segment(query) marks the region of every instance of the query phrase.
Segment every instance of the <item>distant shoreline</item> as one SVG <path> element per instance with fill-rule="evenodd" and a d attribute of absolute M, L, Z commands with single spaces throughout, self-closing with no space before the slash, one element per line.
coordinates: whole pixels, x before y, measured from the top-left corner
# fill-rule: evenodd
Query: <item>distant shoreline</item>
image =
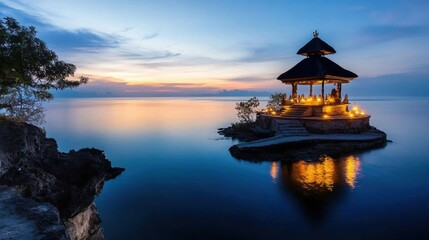
<path fill-rule="evenodd" d="M 229 99 L 233 98 L 238 100 L 236 101 L 246 100 L 252 97 L 258 97 L 262 101 L 267 101 L 269 96 L 270 95 L 257 95 L 239 96 L 241 95 L 233 96 L 221 96 L 205 95 L 200 96 L 113 96 L 109 97 L 105 96 L 78 97 L 55 97 L 56 100 L 73 99 L 137 99 L 141 98 L 152 99 L 175 99 L 173 98 L 180 99 L 199 99 L 203 98 L 207 99 L 211 99 L 211 98 L 215 99 L 224 98 Z M 363 96 L 359 97 L 353 97 L 350 102 L 358 101 L 356 102 L 365 101 L 387 101 L 422 100 L 428 100 L 429 96 L 397 96 L 375 97 L 370 97 Z"/>

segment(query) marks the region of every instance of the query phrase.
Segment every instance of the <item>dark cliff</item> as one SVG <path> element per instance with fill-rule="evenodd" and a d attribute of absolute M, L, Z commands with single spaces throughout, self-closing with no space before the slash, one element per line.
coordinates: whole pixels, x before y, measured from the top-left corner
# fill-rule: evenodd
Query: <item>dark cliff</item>
<path fill-rule="evenodd" d="M 45 133 L 42 129 L 27 123 L 20 123 L 5 119 L 0 119 L 0 185 L 12 188 L 25 198 L 30 198 L 38 202 L 48 202 L 57 208 L 62 222 L 74 231 L 80 227 L 75 224 L 82 221 L 81 217 L 96 224 L 84 228 L 88 230 L 88 234 L 71 232 L 66 235 L 71 239 L 102 239 L 102 232 L 98 215 L 95 207 L 92 203 L 95 197 L 102 189 L 104 182 L 121 174 L 124 169 L 112 167 L 110 162 L 101 150 L 87 148 L 76 151 L 72 150 L 67 153 L 58 152 L 56 140 L 50 138 L 46 138 Z"/>

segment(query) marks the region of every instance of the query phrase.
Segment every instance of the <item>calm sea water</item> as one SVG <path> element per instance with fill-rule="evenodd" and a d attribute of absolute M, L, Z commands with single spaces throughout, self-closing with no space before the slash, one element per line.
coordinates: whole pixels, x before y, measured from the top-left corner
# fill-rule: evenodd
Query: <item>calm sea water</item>
<path fill-rule="evenodd" d="M 425 238 L 429 237 L 429 99 L 395 99 L 383 100 L 369 99 L 355 102 L 372 116 L 370 123 L 386 132 L 392 142 L 384 148 L 334 159 L 328 156 L 315 163 L 298 162 L 294 163 L 266 162 L 259 163 L 235 160 L 229 153 L 228 148 L 237 141 L 223 138 L 217 134 L 217 128 L 226 126 L 236 121 L 234 104 L 241 99 L 229 98 L 132 98 L 128 99 L 58 99 L 48 104 L 47 120 L 45 127 L 49 136 L 57 139 L 61 151 L 90 147 L 102 148 L 114 166 L 126 167 L 126 171 L 115 180 L 107 182 L 101 195 L 95 199 L 102 219 L 106 239 L 281 239 L 326 238 Z"/>

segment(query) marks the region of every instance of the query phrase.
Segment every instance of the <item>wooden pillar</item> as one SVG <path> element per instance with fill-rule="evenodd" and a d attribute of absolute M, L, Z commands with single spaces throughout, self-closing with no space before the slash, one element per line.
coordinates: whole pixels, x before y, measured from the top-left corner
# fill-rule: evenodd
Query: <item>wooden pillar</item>
<path fill-rule="evenodd" d="M 342 87 L 341 83 L 338 83 L 337 86 L 337 90 L 338 98 L 341 102 L 342 95 L 341 97 L 341 91 Z"/>
<path fill-rule="evenodd" d="M 308 96 L 312 97 L 313 90 L 312 85 L 311 83 L 310 86 L 310 95 Z"/>
<path fill-rule="evenodd" d="M 322 87 L 321 91 L 322 97 L 323 103 L 325 98 L 325 97 L 324 93 L 325 95 L 324 84 L 324 78 L 322 81 Z"/>
<path fill-rule="evenodd" d="M 295 99 L 297 98 L 297 84 L 296 83 L 292 83 L 292 98 Z"/>

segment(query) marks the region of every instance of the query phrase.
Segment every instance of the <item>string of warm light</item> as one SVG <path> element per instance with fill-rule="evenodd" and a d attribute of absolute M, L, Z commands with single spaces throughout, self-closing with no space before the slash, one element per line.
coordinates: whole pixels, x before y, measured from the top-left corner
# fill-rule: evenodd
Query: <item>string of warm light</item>
<path fill-rule="evenodd" d="M 359 109 L 359 108 L 355 103 L 352 109 L 349 114 L 350 117 L 352 118 L 356 116 L 360 116 L 358 115 L 362 116 L 366 114 L 365 113 L 363 110 Z"/>
<path fill-rule="evenodd" d="M 362 117 L 366 115 L 364 110 L 359 108 L 356 104 L 353 104 L 353 107 L 349 110 L 345 110 L 348 112 L 341 116 L 347 116 L 350 118 Z M 287 107 L 283 107 L 281 111 L 271 108 L 263 109 L 261 112 L 271 115 L 283 115 L 288 109 Z M 310 105 L 311 104 L 315 102 L 319 103 L 322 102 L 322 98 L 313 96 L 312 97 L 304 98 L 304 97 L 299 99 L 304 105 L 307 101 Z M 328 108 L 327 108 L 323 110 L 324 114 L 322 116 L 323 119 L 331 119 L 330 111 L 333 111 Z M 330 101 L 334 102 L 334 99 L 329 96 L 328 97 L 326 101 Z"/>

